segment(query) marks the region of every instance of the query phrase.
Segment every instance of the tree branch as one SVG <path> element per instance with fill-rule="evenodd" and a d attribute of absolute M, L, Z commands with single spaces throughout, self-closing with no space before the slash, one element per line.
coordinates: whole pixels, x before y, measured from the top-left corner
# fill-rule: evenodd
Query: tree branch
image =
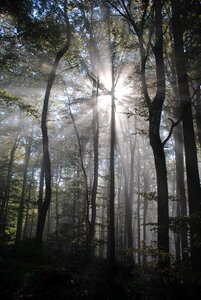
<path fill-rule="evenodd" d="M 172 122 L 168 135 L 162 143 L 163 146 L 167 143 L 171 136 L 174 128 L 175 127 L 181 122 L 182 118 L 181 116 L 176 122 L 170 118 L 167 118 Z"/>

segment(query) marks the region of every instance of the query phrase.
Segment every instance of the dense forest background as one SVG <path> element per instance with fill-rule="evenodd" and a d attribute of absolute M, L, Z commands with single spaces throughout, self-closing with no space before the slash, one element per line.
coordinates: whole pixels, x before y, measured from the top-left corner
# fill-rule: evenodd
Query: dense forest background
<path fill-rule="evenodd" d="M 200 185 L 201 159 L 201 101 L 200 97 L 201 77 L 201 35 L 201 3 L 197 0 L 107 0 L 68 0 L 7 0 L 0 3 L 1 30 L 0 121 L 1 125 L 0 138 L 0 277 L 0 286 L 5 299 L 74 299 L 169 299 L 200 299 L 201 283 L 201 189 Z"/>

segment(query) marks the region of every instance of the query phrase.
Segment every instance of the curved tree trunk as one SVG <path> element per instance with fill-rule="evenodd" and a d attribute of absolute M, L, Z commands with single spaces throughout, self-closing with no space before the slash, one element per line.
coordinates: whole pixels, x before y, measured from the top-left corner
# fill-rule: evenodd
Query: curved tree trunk
<path fill-rule="evenodd" d="M 156 95 L 152 102 L 149 105 L 149 131 L 150 143 L 153 150 L 155 165 L 156 169 L 157 185 L 158 211 L 158 235 L 159 263 L 161 266 L 168 265 L 169 261 L 168 257 L 164 260 L 160 255 L 160 251 L 164 252 L 168 255 L 169 253 L 169 221 L 168 198 L 167 171 L 166 166 L 166 162 L 164 148 L 164 142 L 161 141 L 160 134 L 160 129 L 161 115 L 164 101 L 165 97 L 165 74 L 164 70 L 163 47 L 163 41 L 162 18 L 162 4 L 160 0 L 156 0 L 154 5 L 155 19 L 155 45 L 153 49 L 155 57 L 156 63 L 157 89 Z"/>
<path fill-rule="evenodd" d="M 42 204 L 38 219 L 36 235 L 36 242 L 39 247 L 43 246 L 42 245 L 42 239 L 45 223 L 47 213 L 51 200 L 51 164 L 49 152 L 49 142 L 48 135 L 47 120 L 49 101 L 51 91 L 56 75 L 57 68 L 61 59 L 69 49 L 71 37 L 70 26 L 66 10 L 67 1 L 65 1 L 64 6 L 64 10 L 65 18 L 67 29 L 67 40 L 65 44 L 61 50 L 57 52 L 51 71 L 48 78 L 47 86 L 45 95 L 44 99 L 42 115 L 41 123 L 41 127 L 43 139 L 43 163 L 45 179 L 45 198 Z"/>

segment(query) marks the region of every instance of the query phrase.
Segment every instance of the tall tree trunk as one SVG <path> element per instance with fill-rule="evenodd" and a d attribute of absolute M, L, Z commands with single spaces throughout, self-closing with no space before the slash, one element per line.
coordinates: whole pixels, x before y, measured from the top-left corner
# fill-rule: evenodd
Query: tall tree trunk
<path fill-rule="evenodd" d="M 141 59 L 141 73 L 142 91 L 149 110 L 149 132 L 150 144 L 153 150 L 157 181 L 157 194 L 158 208 L 157 212 L 158 216 L 158 233 L 159 265 L 164 266 L 169 265 L 169 259 L 163 260 L 160 254 L 160 250 L 164 252 L 168 255 L 169 251 L 169 222 L 168 199 L 167 170 L 164 149 L 165 142 L 162 142 L 160 136 L 160 128 L 161 116 L 165 95 L 165 74 L 164 70 L 163 47 L 162 13 L 162 3 L 160 0 L 156 0 L 154 3 L 154 12 L 155 44 L 153 48 L 156 64 L 156 75 L 157 81 L 156 94 L 153 100 L 150 99 L 148 92 L 145 72 L 146 70 L 147 55 L 144 46 L 142 31 L 138 29 L 133 19 L 131 21 L 133 28 L 136 32 L 139 40 L 140 53 Z M 150 30 L 150 36 L 152 33 L 150 28 Z"/>
<path fill-rule="evenodd" d="M 140 168 L 138 169 L 137 186 L 137 227 L 138 231 L 137 240 L 138 246 L 137 244 L 138 252 L 138 264 L 141 265 L 141 252 L 140 254 L 141 246 L 141 236 L 140 219 L 140 191 L 141 193 L 140 186 Z M 139 155 L 138 157 L 139 160 Z M 139 154 L 139 150 L 138 153 Z"/>
<path fill-rule="evenodd" d="M 125 240 L 125 244 L 123 247 L 123 243 L 121 242 L 121 249 L 125 246 L 125 248 L 128 247 L 131 251 L 129 257 L 129 259 L 130 263 L 134 265 L 135 261 L 134 262 L 134 257 L 132 249 L 133 249 L 133 204 L 134 182 L 134 159 L 136 140 L 136 138 L 134 143 L 130 138 L 130 159 L 128 163 L 128 160 L 129 154 L 127 150 L 126 158 L 126 160 L 124 156 L 125 154 L 125 147 L 121 147 L 120 143 L 118 143 L 119 150 L 121 158 L 122 164 L 123 173 L 124 181 L 125 206 L 125 232 L 124 236 Z M 127 168 L 127 164 L 130 166 L 129 171 Z M 121 232 L 122 230 L 122 223 L 121 225 Z M 121 235 L 121 240 L 122 240 L 123 237 Z"/>
<path fill-rule="evenodd" d="M 184 173 L 184 169 L 183 148 L 183 143 L 182 128 L 181 124 L 178 124 L 174 131 L 175 147 L 176 170 L 176 188 L 178 211 L 178 216 L 180 216 L 184 218 L 187 216 L 187 206 L 185 190 Z M 181 232 L 181 238 L 182 256 L 182 260 L 185 265 L 189 264 L 188 263 L 188 254 L 187 250 L 188 246 L 187 235 L 187 224 L 182 227 Z"/>
<path fill-rule="evenodd" d="M 34 179 L 34 175 L 35 171 L 33 168 L 32 172 L 31 181 L 30 179 L 28 190 L 27 204 L 26 207 L 26 214 L 24 227 L 23 234 L 23 238 L 24 240 L 27 236 L 27 230 L 29 217 L 29 213 L 32 196 L 31 194 L 32 192 L 32 187 Z"/>
<path fill-rule="evenodd" d="M 98 105 L 98 96 L 99 84 L 99 80 L 97 79 L 93 84 L 92 100 L 93 118 L 92 124 L 93 136 L 94 158 L 94 162 L 93 181 L 91 197 L 91 220 L 89 223 L 89 230 L 87 239 L 86 244 L 86 254 L 89 260 L 90 259 L 91 259 L 93 251 L 93 242 L 95 234 L 96 216 L 96 201 L 98 182 L 98 177 L 99 155 L 99 126 Z"/>
<path fill-rule="evenodd" d="M 146 172 L 146 167 L 144 163 L 143 175 L 144 185 L 143 194 L 144 192 L 144 199 L 143 216 L 143 263 L 146 263 L 146 253 L 145 255 L 147 243 L 146 238 L 147 240 L 146 229 L 147 216 L 148 206 L 148 202 L 147 197 L 148 189 L 149 183 L 148 185 L 149 180 L 147 175 Z"/>
<path fill-rule="evenodd" d="M 160 130 L 161 114 L 164 101 L 165 97 L 165 75 L 164 70 L 163 47 L 163 42 L 162 19 L 162 4 L 160 0 L 156 0 L 154 5 L 155 15 L 155 38 L 156 40 L 154 48 L 154 52 L 156 63 L 157 88 L 157 92 L 155 97 L 149 106 L 149 131 L 150 143 L 153 150 L 155 165 L 156 169 L 157 183 L 158 213 L 158 249 L 169 255 L 169 222 L 168 199 L 168 194 L 167 175 L 166 162 L 164 150 L 164 144 L 161 140 L 160 135 Z M 164 261 L 159 252 L 159 263 L 161 266 L 169 264 L 169 258 Z"/>
<path fill-rule="evenodd" d="M 177 217 L 187 218 L 187 202 L 185 188 L 184 169 L 183 144 L 183 135 L 182 126 L 180 121 L 175 128 L 173 134 L 175 146 L 176 173 L 176 187 L 177 209 Z M 169 79 L 174 95 L 175 99 L 174 110 L 174 116 L 178 121 L 181 118 L 180 109 L 178 101 L 175 100 L 179 98 L 179 93 L 177 83 L 176 73 L 175 66 L 175 56 L 173 51 L 169 57 L 170 73 L 167 69 L 167 75 Z M 187 224 L 183 224 L 181 230 L 176 235 L 176 252 L 182 252 L 177 254 L 176 255 L 176 260 L 180 259 L 182 253 L 182 261 L 185 266 L 188 266 L 188 254 L 187 247 L 188 249 L 187 228 Z M 170 28 L 170 36 L 172 40 L 172 28 Z M 172 51 L 173 49 L 173 41 L 172 43 Z"/>
<path fill-rule="evenodd" d="M 188 78 L 186 64 L 184 49 L 182 26 L 181 22 L 180 17 L 181 6 L 179 1 L 175 1 L 171 0 L 172 14 L 172 27 L 174 43 L 175 57 L 177 75 L 178 83 L 178 87 L 180 99 L 180 103 L 182 118 L 183 129 L 184 143 L 185 152 L 186 168 L 188 191 L 189 212 L 191 218 L 195 214 L 201 211 L 201 193 L 199 173 L 194 130 L 190 95 Z M 200 248 L 196 246 L 196 242 L 195 237 L 201 238 L 201 229 L 195 229 L 192 224 L 190 231 L 191 231 L 191 262 L 193 270 L 201 270 L 201 263 Z"/>
<path fill-rule="evenodd" d="M 44 163 L 42 159 L 41 165 L 40 178 L 39 187 L 38 202 L 38 215 L 39 217 L 40 213 L 42 207 L 43 201 L 43 197 L 44 181 Z"/>
<path fill-rule="evenodd" d="M 109 216 L 108 225 L 108 258 L 111 266 L 115 265 L 116 260 L 115 255 L 115 105 L 114 84 L 114 74 L 113 65 L 112 67 L 112 78 L 111 99 L 111 113 L 110 144 L 110 184 L 109 205 L 109 213 L 108 218 Z"/>
<path fill-rule="evenodd" d="M 195 112 L 195 117 L 197 129 L 197 132 L 198 140 L 200 148 L 201 148 L 201 96 L 200 85 L 197 85 L 196 95 Z"/>
<path fill-rule="evenodd" d="M 56 179 L 55 196 L 55 210 L 56 224 L 55 228 L 56 234 L 56 238 L 58 241 L 59 233 L 59 185 L 61 177 L 62 168 L 58 165 L 60 164 L 58 162 L 57 168 Z"/>
<path fill-rule="evenodd" d="M 67 35 L 67 40 L 65 44 L 60 51 L 57 52 L 51 71 L 48 78 L 47 86 L 45 95 L 44 99 L 42 115 L 41 123 L 41 127 L 43 139 L 43 162 L 44 166 L 45 184 L 45 198 L 42 205 L 39 215 L 38 219 L 36 235 L 36 242 L 38 247 L 41 248 L 42 246 L 42 240 L 45 223 L 47 212 L 50 205 L 51 199 L 51 165 L 49 151 L 49 142 L 48 135 L 47 120 L 49 101 L 51 91 L 56 75 L 57 68 L 61 59 L 65 54 L 68 50 L 70 46 L 71 34 L 70 26 L 68 18 L 66 8 L 67 10 L 67 1 L 64 1 L 64 16 L 66 23 L 67 30 L 66 37 Z"/>
<path fill-rule="evenodd" d="M 68 106 L 70 115 L 73 125 L 75 132 L 77 138 L 79 155 L 82 173 L 83 173 L 84 181 L 84 203 L 83 218 L 85 223 L 86 229 L 86 248 L 88 248 L 87 245 L 87 238 L 89 235 L 90 222 L 89 217 L 89 211 L 90 207 L 89 198 L 89 194 L 88 179 L 85 166 L 84 165 L 83 149 L 82 142 L 80 136 L 75 120 L 74 116 L 71 109 L 71 104 L 69 100 Z"/>
<path fill-rule="evenodd" d="M 162 142 L 160 136 L 160 126 L 161 116 L 165 95 L 165 77 L 164 70 L 163 47 L 162 13 L 162 0 L 155 0 L 153 4 L 154 10 L 155 45 L 153 47 L 153 51 L 155 56 L 156 66 L 157 88 L 156 95 L 152 102 L 149 96 L 148 92 L 145 72 L 146 70 L 146 64 L 151 43 L 150 44 L 153 27 L 151 23 L 148 39 L 148 46 L 145 50 L 143 35 L 144 27 L 146 19 L 147 8 L 149 4 L 149 1 L 145 1 L 144 6 L 144 12 L 140 24 L 136 22 L 132 15 L 131 10 L 126 5 L 124 0 L 122 3 L 120 11 L 112 2 L 108 1 L 119 13 L 127 19 L 137 35 L 139 42 L 141 61 L 141 77 L 142 89 L 145 101 L 147 103 L 149 110 L 149 131 L 150 143 L 153 151 L 156 171 L 157 181 L 158 214 L 158 248 L 164 252 L 169 253 L 169 223 L 168 200 L 167 170 L 164 150 L 164 146 L 167 141 Z M 159 265 L 169 265 L 169 258 L 165 262 L 159 254 Z M 122 8 L 124 9 L 124 13 L 120 13 Z"/>
<path fill-rule="evenodd" d="M 35 207 L 33 207 L 32 210 L 31 221 L 29 231 L 29 235 L 28 233 L 29 238 L 32 238 L 33 236 L 33 229 L 34 225 L 35 213 Z"/>
<path fill-rule="evenodd" d="M 129 228 L 128 232 L 127 235 L 128 233 L 127 239 L 128 237 L 128 247 L 132 249 L 134 247 L 133 242 L 133 203 L 134 185 L 134 160 L 136 144 L 136 139 L 135 137 L 135 141 L 130 140 L 130 153 L 131 157 L 130 166 L 130 172 L 129 193 L 128 206 L 127 217 L 128 219 L 127 228 Z M 132 252 L 131 259 L 131 263 L 134 265 L 135 262 L 133 253 Z"/>
<path fill-rule="evenodd" d="M 16 243 L 20 241 L 22 238 L 22 230 L 23 220 L 24 208 L 26 191 L 27 177 L 29 163 L 31 151 L 32 141 L 32 137 L 30 137 L 26 146 L 24 163 L 23 178 L 22 188 L 20 200 L 20 203 L 18 211 L 17 229 L 16 234 Z"/>

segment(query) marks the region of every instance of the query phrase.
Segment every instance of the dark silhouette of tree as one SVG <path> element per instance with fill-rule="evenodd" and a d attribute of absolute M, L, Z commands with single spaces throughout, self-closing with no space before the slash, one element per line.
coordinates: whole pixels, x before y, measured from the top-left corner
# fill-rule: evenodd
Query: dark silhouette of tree
<path fill-rule="evenodd" d="M 180 16 L 181 4 L 177 1 L 171 1 L 172 13 L 172 29 L 174 41 L 175 57 L 176 70 L 177 74 L 178 86 L 182 119 L 185 152 L 186 168 L 188 191 L 188 195 L 189 209 L 190 217 L 192 217 L 201 210 L 201 194 L 200 181 L 198 167 L 197 155 L 195 138 L 192 113 L 191 100 L 189 89 L 189 85 L 187 72 L 185 55 L 184 48 L 182 26 Z M 200 249 L 194 244 L 196 243 L 194 239 L 197 235 L 200 237 L 200 231 L 196 232 L 193 225 L 191 227 L 191 258 L 192 268 L 195 270 L 201 270 L 201 258 L 199 253 Z"/>
<path fill-rule="evenodd" d="M 65 54 L 68 50 L 70 46 L 71 32 L 69 20 L 67 14 L 67 1 L 65 1 L 64 6 L 64 14 L 66 29 L 66 41 L 64 45 L 57 53 L 50 73 L 48 79 L 46 91 L 44 101 L 42 115 L 41 123 L 41 127 L 43 139 L 43 162 L 45 182 L 45 197 L 39 214 L 37 227 L 36 238 L 37 246 L 41 246 L 45 222 L 47 213 L 51 200 L 51 165 L 49 151 L 49 144 L 47 124 L 47 120 L 49 100 L 51 91 L 54 81 L 56 77 L 56 72 L 60 61 Z"/>

